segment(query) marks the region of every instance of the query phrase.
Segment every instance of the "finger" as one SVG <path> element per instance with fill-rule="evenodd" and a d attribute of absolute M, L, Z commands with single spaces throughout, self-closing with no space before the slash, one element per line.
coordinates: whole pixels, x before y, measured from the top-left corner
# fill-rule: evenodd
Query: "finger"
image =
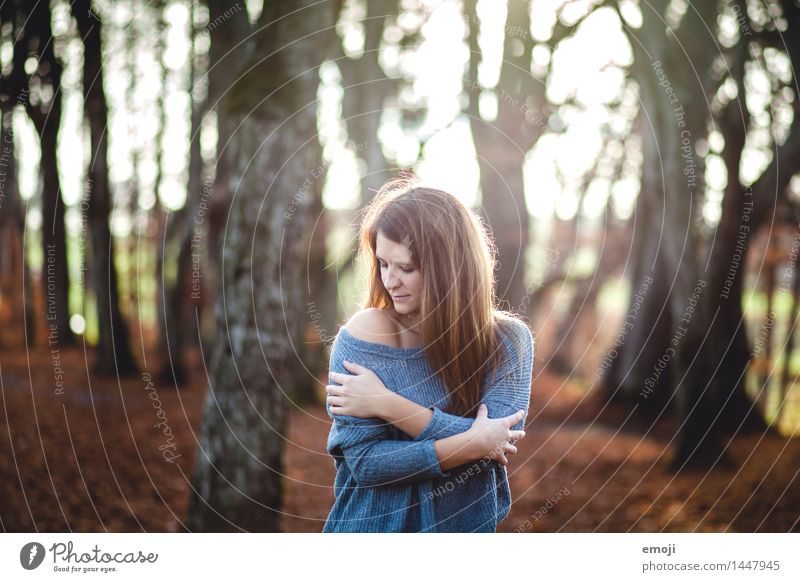
<path fill-rule="evenodd" d="M 343 363 L 345 367 L 350 371 L 357 374 L 363 374 L 369 372 L 370 370 L 358 364 L 350 362 L 345 360 Z"/>
<path fill-rule="evenodd" d="M 352 372 L 356 370 L 358 367 L 358 365 L 345 360 L 343 363 L 344 367 L 348 370 Z"/>
<path fill-rule="evenodd" d="M 497 447 L 500 452 L 508 452 L 512 450 L 512 449 L 516 450 L 515 444 L 513 440 L 509 436 L 509 440 L 501 442 Z"/>
<path fill-rule="evenodd" d="M 337 395 L 337 396 L 341 395 L 341 386 L 335 385 L 327 385 L 326 388 L 326 393 L 329 395 Z"/>
<path fill-rule="evenodd" d="M 338 415 L 343 415 L 345 414 L 344 409 L 343 407 L 334 406 L 330 406 L 329 409 L 331 413 L 331 414 Z"/>
<path fill-rule="evenodd" d="M 347 379 L 352 378 L 352 376 L 348 374 L 344 374 L 336 372 L 330 372 L 329 374 L 331 381 L 335 382 L 342 385 L 346 383 Z"/>
<path fill-rule="evenodd" d="M 488 409 L 486 405 L 484 404 L 480 404 L 477 413 L 476 418 L 484 418 L 488 416 Z"/>
<path fill-rule="evenodd" d="M 510 437 L 514 440 L 516 441 L 521 439 L 525 437 L 526 435 L 525 431 L 523 430 L 514 430 L 510 431 Z"/>
<path fill-rule="evenodd" d="M 510 444 L 503 448 L 505 449 L 504 450 L 505 454 L 513 454 L 517 453 L 517 447 L 512 444 Z"/>
<path fill-rule="evenodd" d="M 521 410 L 505 418 L 506 422 L 507 422 L 508 426 L 512 426 L 517 423 L 523 419 L 525 414 L 524 410 Z"/>
<path fill-rule="evenodd" d="M 327 398 L 327 402 L 330 406 L 341 407 L 344 403 L 344 398 L 337 396 L 329 395 Z"/>

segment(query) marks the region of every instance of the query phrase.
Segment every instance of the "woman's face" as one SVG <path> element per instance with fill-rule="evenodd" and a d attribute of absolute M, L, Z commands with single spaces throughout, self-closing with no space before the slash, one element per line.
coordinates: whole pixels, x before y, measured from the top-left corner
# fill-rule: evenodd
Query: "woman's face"
<path fill-rule="evenodd" d="M 386 237 L 379 231 L 376 238 L 376 255 L 379 265 L 383 285 L 392 297 L 395 310 L 400 314 L 407 315 L 415 315 L 419 313 L 423 286 L 421 273 L 412 260 L 412 256 L 408 247 L 401 243 L 396 243 Z"/>

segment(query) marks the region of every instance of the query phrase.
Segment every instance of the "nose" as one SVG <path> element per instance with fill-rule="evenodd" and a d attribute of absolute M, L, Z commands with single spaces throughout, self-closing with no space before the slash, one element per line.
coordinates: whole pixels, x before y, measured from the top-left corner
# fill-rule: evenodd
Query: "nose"
<path fill-rule="evenodd" d="M 387 289 L 393 289 L 397 287 L 399 283 L 399 279 L 393 275 L 390 272 L 385 275 L 384 284 Z"/>

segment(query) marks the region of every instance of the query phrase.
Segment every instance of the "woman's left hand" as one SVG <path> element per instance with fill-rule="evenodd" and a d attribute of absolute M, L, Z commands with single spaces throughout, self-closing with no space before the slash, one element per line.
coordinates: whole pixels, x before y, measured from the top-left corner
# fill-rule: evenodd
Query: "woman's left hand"
<path fill-rule="evenodd" d="M 369 369 L 359 365 L 345 361 L 344 366 L 352 375 L 330 372 L 330 380 L 342 386 L 330 385 L 326 387 L 328 403 L 332 414 L 345 415 L 361 418 L 382 417 L 385 403 L 392 393 L 375 374 Z"/>

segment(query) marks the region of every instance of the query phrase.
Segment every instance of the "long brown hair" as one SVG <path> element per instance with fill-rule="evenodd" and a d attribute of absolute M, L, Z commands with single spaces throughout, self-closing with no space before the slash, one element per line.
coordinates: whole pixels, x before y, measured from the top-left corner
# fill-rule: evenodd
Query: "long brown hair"
<path fill-rule="evenodd" d="M 499 365 L 501 355 L 498 323 L 514 315 L 498 309 L 494 287 L 495 247 L 481 219 L 453 195 L 441 190 L 416 185 L 412 175 L 407 174 L 390 180 L 384 184 L 364 211 L 360 232 L 359 256 L 367 265 L 370 274 L 366 307 L 389 309 L 393 307 L 391 296 L 384 287 L 375 253 L 378 232 L 389 239 L 408 248 L 415 267 L 420 270 L 423 286 L 420 308 L 420 327 L 425 345 L 425 356 L 431 368 L 448 390 L 449 400 L 445 408 L 454 414 L 474 416 L 481 397 L 481 387 L 487 371 Z"/>

